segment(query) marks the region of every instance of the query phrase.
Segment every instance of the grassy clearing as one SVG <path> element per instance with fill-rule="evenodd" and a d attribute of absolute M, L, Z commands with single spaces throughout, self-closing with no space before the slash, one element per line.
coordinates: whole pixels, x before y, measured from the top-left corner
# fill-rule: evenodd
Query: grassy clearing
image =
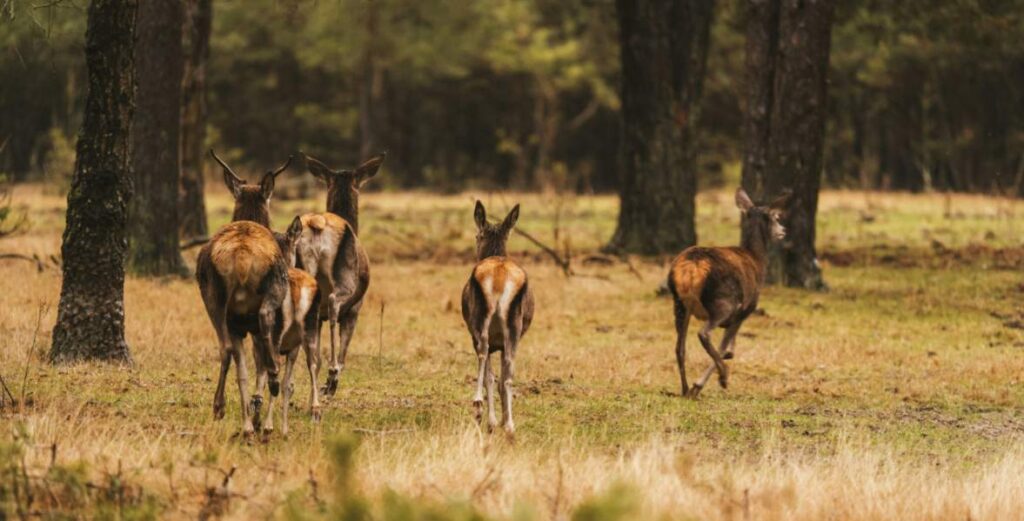
<path fill-rule="evenodd" d="M 46 472 L 55 444 L 57 465 L 85 462 L 94 483 L 113 474 L 138 487 L 140 510 L 184 519 L 219 510 L 232 519 L 285 515 L 283 501 L 307 513 L 333 501 L 331 438 L 352 430 L 364 439 L 355 454 L 353 488 L 373 499 L 389 489 L 448 508 L 460 503 L 498 517 L 566 518 L 581 504 L 635 499 L 638 508 L 625 518 L 744 519 L 1009 518 L 1024 509 L 1024 415 L 1024 333 L 1021 329 L 1023 203 L 975 196 L 924 196 L 833 192 L 822 194 L 819 241 L 831 293 L 818 294 L 769 287 L 762 297 L 763 314 L 750 318 L 741 333 L 728 391 L 709 386 L 698 402 L 678 398 L 670 301 L 654 296 L 668 259 L 635 259 L 636 275 L 626 265 L 583 262 L 612 233 L 616 201 L 610 197 L 473 194 L 446 196 L 412 193 L 364 195 L 361 235 L 374 262 L 373 279 L 338 395 L 326 404 L 322 425 L 307 421 L 308 380 L 298 372 L 291 437 L 247 446 L 231 439 L 238 425 L 237 391 L 229 385 L 227 419 L 213 422 L 210 413 L 216 368 L 214 338 L 193 281 L 129 279 L 127 284 L 128 340 L 138 365 L 133 370 L 97 365 L 51 368 L 44 363 L 59 293 L 59 271 L 37 272 L 30 263 L 0 263 L 0 372 L 18 397 L 24 380 L 29 404 L 0 411 L 4 443 L 18 442 L 31 472 Z M 569 239 L 580 276 L 568 279 L 530 243 L 514 236 L 509 245 L 525 261 L 536 291 L 538 314 L 517 358 L 516 441 L 480 434 L 470 418 L 474 358 L 459 312 L 459 296 L 472 256 L 471 200 L 478 195 L 497 214 L 522 201 L 521 226 L 545 241 Z M 28 234 L 0 241 L 0 250 L 48 256 L 59 252 L 63 201 L 32 186 L 19 186 L 13 196 L 35 216 Z M 728 193 L 701 193 L 698 231 L 707 244 L 732 244 L 737 236 L 738 217 Z M 282 229 L 296 212 L 322 208 L 316 201 L 274 201 L 275 225 Z M 227 197 L 216 186 L 209 201 L 214 226 L 229 219 Z M 231 501 L 215 502 L 222 472 L 235 465 Z M 691 379 L 710 362 L 693 339 L 688 357 Z M 49 308 L 35 336 L 39 307 Z"/>

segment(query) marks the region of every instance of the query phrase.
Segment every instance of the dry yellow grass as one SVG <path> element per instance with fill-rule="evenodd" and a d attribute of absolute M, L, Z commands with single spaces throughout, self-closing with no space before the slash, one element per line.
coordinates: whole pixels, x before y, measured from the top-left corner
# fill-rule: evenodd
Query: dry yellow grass
<path fill-rule="evenodd" d="M 741 332 L 729 391 L 709 387 L 698 402 L 677 398 L 670 302 L 653 295 L 667 268 L 658 260 L 636 261 L 637 277 L 624 264 L 577 266 L 582 275 L 568 279 L 521 237 L 509 244 L 530 272 L 537 298 L 537 316 L 517 358 L 517 440 L 478 432 L 471 415 L 473 356 L 458 310 L 460 289 L 470 271 L 472 194 L 447 197 L 419 194 L 366 194 L 361 238 L 374 262 L 373 279 L 338 396 L 326 403 L 323 424 L 314 427 L 306 413 L 308 382 L 298 377 L 291 438 L 249 445 L 232 440 L 238 412 L 237 391 L 229 387 L 228 418 L 217 423 L 210 418 L 216 353 L 214 337 L 192 280 L 146 280 L 130 277 L 126 289 L 128 341 L 137 365 L 131 369 L 92 364 L 53 368 L 44 362 L 59 292 L 59 270 L 38 273 L 27 262 L 0 263 L 0 373 L 19 396 L 25 369 L 30 406 L 0 411 L 0 441 L 7 442 L 22 428 L 31 435 L 26 458 L 29 469 L 46 469 L 55 443 L 59 462 L 87 461 L 91 475 L 114 473 L 120 464 L 126 478 L 157 497 L 165 518 L 195 518 L 207 501 L 206 488 L 220 483 L 221 471 L 237 465 L 228 519 L 276 516 L 288 494 L 310 497 L 309 475 L 326 484 L 332 470 L 326 442 L 339 432 L 355 430 L 364 437 L 355 464 L 360 489 L 373 496 L 387 489 L 430 500 L 460 499 L 501 518 L 528 511 L 537 519 L 564 518 L 581 502 L 622 482 L 640 497 L 639 518 L 698 519 L 1009 519 L 1024 511 L 1024 387 L 1024 333 L 1006 324 L 1020 318 L 1021 271 L 985 268 L 995 250 L 1019 246 L 1021 202 L 967 196 L 919 196 L 829 192 L 822 195 L 821 241 L 824 252 L 879 251 L 842 266 L 825 265 L 832 292 L 818 295 L 771 287 L 761 297 L 765 315 L 753 317 Z M 557 203 L 563 203 L 560 237 L 570 236 L 577 260 L 610 235 L 614 220 L 614 198 L 483 195 L 498 214 L 515 199 L 524 203 L 520 226 L 549 241 Z M 32 211 L 33 227 L 24 235 L 0 241 L 0 250 L 49 255 L 59 253 L 63 201 L 22 185 L 13 197 Z M 738 218 L 726 193 L 701 193 L 698 232 L 709 245 L 734 242 Z M 933 240 L 954 251 L 976 246 L 975 256 L 943 270 L 933 266 Z M 299 210 L 322 208 L 319 200 L 274 202 L 275 223 L 282 227 Z M 210 211 L 215 224 L 226 222 L 227 198 L 213 186 Z M 692 340 L 688 365 L 695 374 L 710 362 Z M 30 352 L 40 305 L 50 307 Z M 885 254 L 913 260 L 900 268 Z"/>

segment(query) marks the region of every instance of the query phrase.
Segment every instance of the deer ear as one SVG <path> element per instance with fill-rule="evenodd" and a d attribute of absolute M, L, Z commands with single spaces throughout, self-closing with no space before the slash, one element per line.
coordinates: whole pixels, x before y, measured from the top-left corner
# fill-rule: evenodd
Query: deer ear
<path fill-rule="evenodd" d="M 287 236 L 290 243 L 294 244 L 295 242 L 301 234 L 303 229 L 302 221 L 300 216 L 296 216 L 293 220 L 289 227 L 287 231 Z"/>
<path fill-rule="evenodd" d="M 474 213 L 474 219 L 478 229 L 483 231 L 487 225 L 486 215 L 486 211 L 483 204 L 478 200 L 476 203 Z"/>
<path fill-rule="evenodd" d="M 234 174 L 225 169 L 223 173 L 223 178 L 226 186 L 232 194 L 236 200 L 240 195 L 241 192 L 240 187 L 244 183 L 234 176 Z"/>
<path fill-rule="evenodd" d="M 517 203 L 503 221 L 502 226 L 506 233 L 510 231 L 515 225 L 518 220 L 520 207 Z"/>
<path fill-rule="evenodd" d="M 769 207 L 774 210 L 785 213 L 788 209 L 793 200 L 793 191 L 789 189 L 786 189 L 770 203 Z"/>
<path fill-rule="evenodd" d="M 308 171 L 313 175 L 326 183 L 329 183 L 331 178 L 336 174 L 323 163 L 313 158 L 302 153 L 302 155 L 305 160 Z"/>
<path fill-rule="evenodd" d="M 741 211 L 745 212 L 749 210 L 755 206 L 749 196 L 744 189 L 741 187 L 736 190 L 735 196 L 735 201 L 737 206 Z"/>
<path fill-rule="evenodd" d="M 386 157 L 386 153 L 381 153 L 367 160 L 358 166 L 355 171 L 357 185 L 360 187 L 377 174 L 383 162 Z"/>
<path fill-rule="evenodd" d="M 262 194 L 263 198 L 269 201 L 273 193 L 274 188 L 275 184 L 275 176 L 273 172 L 267 171 L 260 181 L 261 196 Z"/>

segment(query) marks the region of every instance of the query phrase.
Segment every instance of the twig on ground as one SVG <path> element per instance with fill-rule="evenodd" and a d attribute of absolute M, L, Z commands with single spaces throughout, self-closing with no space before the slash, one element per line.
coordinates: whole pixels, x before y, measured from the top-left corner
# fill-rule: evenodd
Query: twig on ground
<path fill-rule="evenodd" d="M 566 276 L 571 276 L 575 274 L 568 260 L 564 259 L 559 253 L 536 238 L 532 235 L 517 226 L 514 231 L 528 240 L 537 246 L 543 251 L 549 255 L 562 270 Z"/>
<path fill-rule="evenodd" d="M 10 259 L 13 260 L 24 260 L 36 264 L 37 271 L 41 272 L 45 270 L 46 266 L 38 256 L 38 255 L 29 256 L 16 253 L 4 253 L 0 255 L 0 260 Z"/>
<path fill-rule="evenodd" d="M 210 238 L 204 236 L 202 237 L 195 237 L 187 240 L 179 245 L 179 249 L 184 250 L 190 249 L 194 247 L 201 246 L 209 242 Z"/>

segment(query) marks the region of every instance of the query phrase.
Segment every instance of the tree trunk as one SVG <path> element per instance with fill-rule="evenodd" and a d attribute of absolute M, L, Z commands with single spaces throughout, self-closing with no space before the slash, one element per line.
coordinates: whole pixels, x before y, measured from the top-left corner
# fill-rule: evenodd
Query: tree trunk
<path fill-rule="evenodd" d="M 206 77 L 212 22 L 212 0 L 187 0 L 186 5 L 184 40 L 185 55 L 181 123 L 181 178 L 179 204 L 180 236 L 184 238 L 204 237 L 209 235 L 204 194 L 204 168 L 207 112 Z"/>
<path fill-rule="evenodd" d="M 186 274 L 179 247 L 178 220 L 178 199 L 181 167 L 180 148 L 182 81 L 183 70 L 182 35 L 184 8 L 181 0 L 146 0 L 139 3 L 137 40 L 135 52 L 138 85 L 137 106 L 132 132 L 132 155 L 135 189 L 129 224 L 131 250 L 130 263 L 132 271 L 142 275 Z"/>
<path fill-rule="evenodd" d="M 126 223 L 132 188 L 129 145 L 135 97 L 133 50 L 137 4 L 136 0 L 94 0 L 89 4 L 86 40 L 86 60 L 88 71 L 88 88 L 83 125 L 78 139 L 76 166 L 68 199 L 67 220 L 62 242 L 63 278 L 57 321 L 53 331 L 50 358 L 54 363 L 93 359 L 131 363 L 131 356 L 124 338 L 124 265 L 127 254 Z"/>
<path fill-rule="evenodd" d="M 386 117 L 383 100 L 384 78 L 385 72 L 377 61 L 376 52 L 376 42 L 378 26 L 378 6 L 376 2 L 369 2 L 367 6 L 367 41 L 362 66 L 362 75 L 359 96 L 359 116 L 361 145 L 360 150 L 361 158 L 365 158 L 382 151 L 380 146 L 380 142 Z"/>
<path fill-rule="evenodd" d="M 795 196 L 783 222 L 788 233 L 785 241 L 770 253 L 768 280 L 790 286 L 817 289 L 825 289 L 815 250 L 815 223 L 822 164 L 827 103 L 827 77 L 833 4 L 832 0 L 751 0 L 747 31 L 748 103 L 743 185 L 758 201 L 763 202 L 786 190 L 792 190 Z"/>
<path fill-rule="evenodd" d="M 620 29 L 622 77 L 623 161 L 620 185 L 620 210 L 616 232 L 606 249 L 610 251 L 649 254 L 676 252 L 697 242 L 694 221 L 694 199 L 696 188 L 690 129 L 694 123 L 706 56 L 708 24 L 710 20 L 710 4 L 706 18 L 700 20 L 695 14 L 703 11 L 704 5 L 683 6 L 684 1 L 618 0 L 616 4 Z"/>

